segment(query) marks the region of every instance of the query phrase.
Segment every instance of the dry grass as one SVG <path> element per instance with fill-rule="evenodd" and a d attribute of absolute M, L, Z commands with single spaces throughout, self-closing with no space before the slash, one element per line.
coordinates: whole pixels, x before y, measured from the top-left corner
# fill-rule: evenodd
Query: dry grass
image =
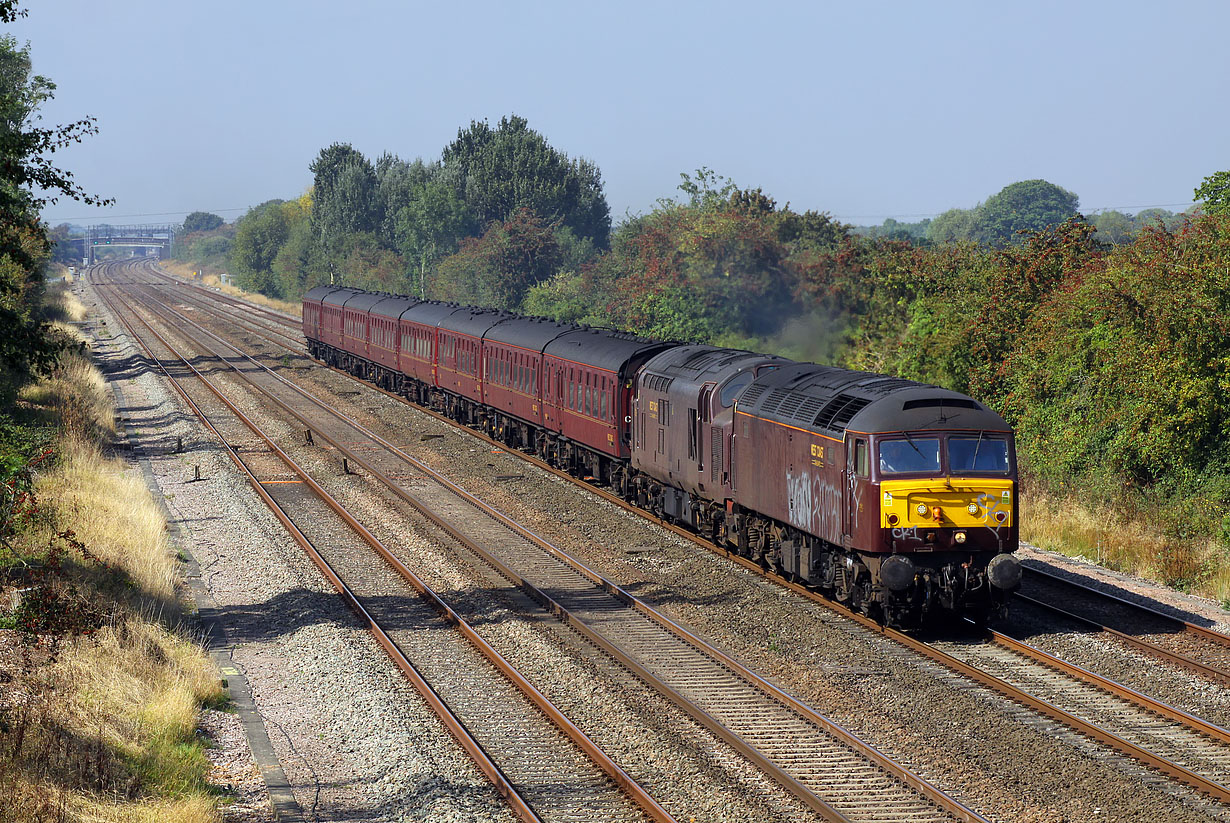
<path fill-rule="evenodd" d="M 74 354 L 65 357 L 50 377 L 24 387 L 18 394 L 18 401 L 42 413 L 45 417 L 59 425 L 70 439 L 94 442 L 114 434 L 114 407 L 112 396 L 100 374 L 84 356 Z"/>
<path fill-rule="evenodd" d="M 71 286 L 66 282 L 51 283 L 47 288 L 44 304 L 45 310 L 52 319 L 64 321 L 79 322 L 85 319 L 87 315 L 87 309 L 71 290 Z"/>
<path fill-rule="evenodd" d="M 1069 498 L 1052 497 L 1041 493 L 1032 493 L 1021 498 L 1021 538 L 1043 548 L 1090 561 L 1109 568 L 1160 582 L 1174 588 L 1225 602 L 1230 601 L 1230 563 L 1214 540 L 1176 540 L 1165 536 L 1159 526 L 1136 519 L 1126 518 L 1123 513 L 1106 506 L 1094 506 Z"/>
<path fill-rule="evenodd" d="M 54 527 L 59 530 L 69 527 L 95 556 L 122 571 L 144 600 L 161 609 L 171 609 L 175 606 L 177 574 L 176 561 L 166 539 L 165 521 L 137 470 L 123 462 L 103 457 L 96 447 L 79 439 L 68 439 L 63 442 L 61 460 L 53 471 L 38 478 L 34 490 L 41 500 L 54 501 Z"/>
<path fill-rule="evenodd" d="M 246 291 L 231 285 L 223 285 L 216 273 L 203 272 L 191 265 L 169 260 L 159 261 L 159 267 L 179 277 L 196 280 L 202 285 L 218 289 L 226 294 L 246 300 L 255 304 L 274 309 L 298 317 L 302 315 L 302 304 L 268 297 L 262 294 Z"/>
<path fill-rule="evenodd" d="M 6 756 L 0 759 L 0 821 L 112 821 L 177 820 L 186 823 L 211 823 L 218 819 L 217 799 L 202 779 L 206 766 L 203 751 L 195 736 L 199 704 L 220 700 L 222 690 L 211 662 L 195 645 L 146 620 L 123 616 L 88 638 L 78 638 L 65 647 L 55 662 L 17 677 L 25 698 L 17 701 L 6 693 L 5 714 L 14 732 L 6 735 Z"/>
<path fill-rule="evenodd" d="M 204 781 L 207 763 L 195 734 L 201 704 L 221 699 L 219 674 L 201 646 L 169 629 L 152 615 L 175 621 L 180 612 L 176 563 L 166 539 L 164 519 L 137 471 L 122 461 L 103 457 L 98 442 L 113 432 L 113 403 L 102 377 L 81 355 L 68 356 L 53 376 L 20 392 L 19 402 L 27 413 L 60 428 L 56 461 L 34 479 L 41 510 L 34 524 L 16 538 L 24 556 L 37 562 L 57 533 L 68 529 L 103 566 L 70 554 L 60 585 L 104 620 L 93 634 L 70 634 L 57 646 L 26 646 L 17 630 L 0 630 L 0 822 L 17 821 L 173 821 L 211 823 L 218 820 L 219 797 Z M 65 310 L 71 318 L 74 301 L 66 301 Z"/>

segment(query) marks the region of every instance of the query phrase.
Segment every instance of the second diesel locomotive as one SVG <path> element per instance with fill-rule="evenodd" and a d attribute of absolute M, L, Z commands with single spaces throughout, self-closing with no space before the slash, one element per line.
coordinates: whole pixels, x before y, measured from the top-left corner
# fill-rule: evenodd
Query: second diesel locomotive
<path fill-rule="evenodd" d="M 911 381 L 709 346 L 679 344 L 490 310 L 328 286 L 315 288 L 304 297 L 303 328 L 312 356 L 436 410 L 577 475 L 609 486 L 621 496 L 667 519 L 689 526 L 724 547 L 898 627 L 920 626 L 937 613 L 963 614 L 982 621 L 1002 612 L 1008 596 L 1019 584 L 1016 459 L 1011 428 L 1000 416 L 966 395 Z"/>

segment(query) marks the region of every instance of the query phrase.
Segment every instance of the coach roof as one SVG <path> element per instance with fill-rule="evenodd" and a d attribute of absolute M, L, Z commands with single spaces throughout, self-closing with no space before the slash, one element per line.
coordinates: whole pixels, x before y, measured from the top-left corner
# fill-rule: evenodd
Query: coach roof
<path fill-rule="evenodd" d="M 618 372 L 624 364 L 638 354 L 652 352 L 677 345 L 605 329 L 581 328 L 562 334 L 546 345 L 545 354 L 594 367 Z"/>
<path fill-rule="evenodd" d="M 444 317 L 439 322 L 439 328 L 445 330 L 480 338 L 494 325 L 516 316 L 509 313 L 496 310 L 467 307 L 463 307 Z"/>
<path fill-rule="evenodd" d="M 338 288 L 335 290 L 325 295 L 322 301 L 324 304 L 336 306 L 344 306 L 348 300 L 358 295 L 367 293 L 360 290 L 351 288 Z"/>
<path fill-rule="evenodd" d="M 322 285 L 313 288 L 306 293 L 303 298 L 303 302 L 321 302 L 325 296 L 334 291 L 338 290 L 340 287 L 333 285 Z"/>
<path fill-rule="evenodd" d="M 397 320 L 405 310 L 419 303 L 417 299 L 396 295 L 385 295 L 381 300 L 371 306 L 371 314 Z"/>
<path fill-rule="evenodd" d="M 580 329 L 576 324 L 557 322 L 542 318 L 516 316 L 507 319 L 489 329 L 486 334 L 486 339 L 494 343 L 501 343 L 539 352 L 551 341 L 562 334 Z"/>

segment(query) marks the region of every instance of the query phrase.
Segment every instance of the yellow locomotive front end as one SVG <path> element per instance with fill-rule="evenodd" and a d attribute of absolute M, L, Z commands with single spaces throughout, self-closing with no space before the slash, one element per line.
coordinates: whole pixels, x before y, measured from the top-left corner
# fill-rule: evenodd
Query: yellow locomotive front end
<path fill-rule="evenodd" d="M 1007 597 L 1020 584 L 1021 564 L 1012 554 L 1018 546 L 1017 477 L 1011 432 L 926 431 L 886 433 L 875 439 L 876 467 L 875 478 L 878 482 L 880 550 L 886 553 L 880 571 L 889 606 L 900 612 L 925 612 L 936 606 L 981 617 L 1001 612 Z"/>

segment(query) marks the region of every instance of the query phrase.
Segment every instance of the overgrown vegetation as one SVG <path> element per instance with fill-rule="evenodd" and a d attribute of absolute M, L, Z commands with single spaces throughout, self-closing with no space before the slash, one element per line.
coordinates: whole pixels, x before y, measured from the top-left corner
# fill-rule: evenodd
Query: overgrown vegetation
<path fill-rule="evenodd" d="M 166 541 L 164 520 L 136 471 L 121 460 L 105 458 L 98 444 L 112 435 L 113 406 L 104 382 L 82 352 L 64 352 L 48 376 L 18 389 L 14 410 L 5 420 L 0 448 L 0 664 L 0 821 L 149 820 L 211 821 L 217 819 L 215 791 L 205 781 L 206 761 L 195 732 L 201 706 L 222 700 L 217 671 L 200 647 L 168 626 L 181 612 L 176 589 L 176 560 Z M 80 320 L 85 311 L 62 287 L 51 292 L 53 316 Z"/>

